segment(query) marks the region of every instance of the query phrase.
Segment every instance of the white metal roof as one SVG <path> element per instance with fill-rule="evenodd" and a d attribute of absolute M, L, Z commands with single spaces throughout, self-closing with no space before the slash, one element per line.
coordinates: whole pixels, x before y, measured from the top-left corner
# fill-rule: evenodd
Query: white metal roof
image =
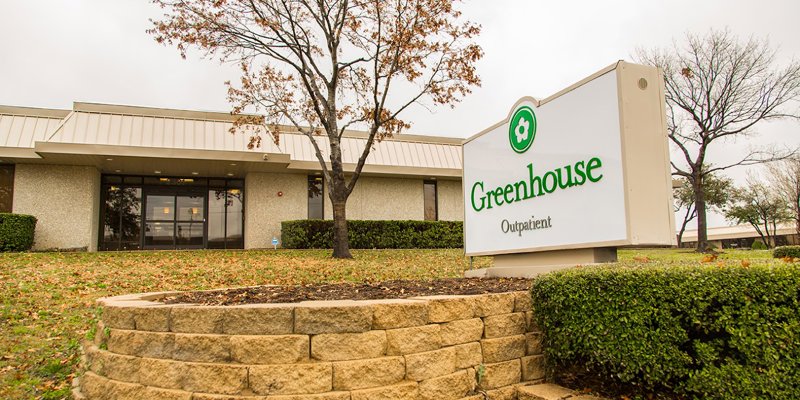
<path fill-rule="evenodd" d="M 367 159 L 367 165 L 374 165 L 404 167 L 462 169 L 462 163 L 460 146 L 449 144 L 400 141 L 390 139 L 375 144 Z M 283 149 L 291 156 L 292 160 L 317 162 L 313 146 L 306 136 L 295 134 L 282 134 L 280 142 Z M 346 164 L 356 164 L 366 143 L 366 139 L 346 137 L 341 141 L 342 153 L 342 162 Z M 321 136 L 316 138 L 325 160 L 329 159 L 329 138 Z"/>
<path fill-rule="evenodd" d="M 0 147 L 25 148 L 33 148 L 36 141 L 41 141 L 46 140 L 46 135 L 54 130 L 61 122 L 63 118 L 58 118 L 43 116 L 15 115 L 10 114 L 0 114 Z"/>
<path fill-rule="evenodd" d="M 57 129 L 51 131 L 46 141 L 52 143 L 90 144 L 200 150 L 235 151 L 249 151 L 247 147 L 248 139 L 245 134 L 233 134 L 229 132 L 232 122 L 172 117 L 83 112 L 77 111 L 71 113 Z M 269 153 L 282 153 L 273 142 L 264 141 L 259 151 Z"/>
<path fill-rule="evenodd" d="M 70 145 L 72 149 L 81 149 L 80 145 L 94 145 L 139 148 L 259 153 L 288 155 L 291 162 L 302 164 L 318 162 L 308 138 L 287 128 L 276 145 L 268 134 L 262 136 L 261 147 L 253 150 L 246 149 L 252 132 L 245 126 L 235 134 L 229 133 L 233 120 L 231 114 L 85 103 L 75 103 L 72 110 L 50 110 L 0 106 L 0 156 L 8 157 L 12 150 L 22 148 L 36 150 L 36 142 L 46 145 L 61 144 Z M 375 144 L 367 160 L 367 166 L 383 168 L 387 171 L 398 168 L 462 170 L 461 139 L 406 135 L 400 135 Z M 366 141 L 363 133 L 347 132 L 342 140 L 343 164 L 356 164 Z M 328 157 L 328 138 L 320 135 L 317 139 L 326 161 Z M 36 153 L 26 150 L 34 157 Z"/>

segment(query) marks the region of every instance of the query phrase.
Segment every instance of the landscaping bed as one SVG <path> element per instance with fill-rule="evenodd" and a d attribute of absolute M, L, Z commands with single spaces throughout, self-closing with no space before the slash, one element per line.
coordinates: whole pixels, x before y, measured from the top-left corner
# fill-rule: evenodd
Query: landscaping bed
<path fill-rule="evenodd" d="M 231 305 L 269 303 L 287 303 L 316 300 L 363 300 L 401 298 L 436 295 L 470 295 L 522 291 L 530 289 L 530 279 L 494 278 L 465 278 L 457 279 L 451 278 L 422 281 L 416 280 L 395 280 L 373 283 L 352 283 L 316 284 L 285 286 L 263 286 L 222 290 L 189 292 L 167 297 L 159 300 L 167 304 L 186 303 L 209 305 Z"/>
<path fill-rule="evenodd" d="M 526 279 L 443 279 L 431 281 L 393 281 L 382 284 L 324 285 L 284 287 L 294 294 L 320 286 L 329 287 L 325 296 L 349 298 L 345 300 L 306 300 L 303 294 L 293 302 L 226 305 L 187 303 L 163 304 L 164 297 L 179 298 L 185 293 L 144 293 L 98 299 L 102 316 L 92 342 L 84 344 L 87 371 L 80 377 L 73 396 L 77 400 L 140 398 L 223 398 L 233 400 L 249 400 L 261 395 L 268 398 L 341 399 L 416 399 L 421 400 L 460 399 L 468 400 L 516 398 L 517 386 L 542 383 L 545 375 L 540 332 L 535 324 Z M 184 294 L 214 300 L 224 292 L 249 293 L 244 289 Z M 370 299 L 353 300 L 354 287 L 373 288 Z M 429 295 L 453 290 L 480 293 L 468 295 Z M 410 297 L 403 299 L 391 298 L 389 286 Z M 280 286 L 250 288 L 254 293 Z M 411 286 L 410 294 L 402 285 Z M 242 297 L 233 295 L 227 301 Z"/>

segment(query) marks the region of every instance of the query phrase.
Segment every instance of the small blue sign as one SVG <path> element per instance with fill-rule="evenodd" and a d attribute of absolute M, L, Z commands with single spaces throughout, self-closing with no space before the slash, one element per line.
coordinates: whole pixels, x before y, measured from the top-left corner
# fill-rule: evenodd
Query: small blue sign
<path fill-rule="evenodd" d="M 272 240 L 272 244 L 273 246 L 277 246 L 279 243 L 278 239 L 277 238 L 273 238 Z"/>

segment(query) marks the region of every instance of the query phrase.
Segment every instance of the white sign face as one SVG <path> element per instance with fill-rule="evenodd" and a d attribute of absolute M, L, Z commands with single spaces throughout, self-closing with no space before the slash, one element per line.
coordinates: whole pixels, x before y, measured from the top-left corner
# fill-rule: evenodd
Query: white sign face
<path fill-rule="evenodd" d="M 516 104 L 507 120 L 465 144 L 463 148 L 464 170 L 463 182 L 465 205 L 465 250 L 468 255 L 499 254 L 568 248 L 599 247 L 628 240 L 623 172 L 619 102 L 616 72 L 612 70 L 538 107 L 528 99 Z"/>

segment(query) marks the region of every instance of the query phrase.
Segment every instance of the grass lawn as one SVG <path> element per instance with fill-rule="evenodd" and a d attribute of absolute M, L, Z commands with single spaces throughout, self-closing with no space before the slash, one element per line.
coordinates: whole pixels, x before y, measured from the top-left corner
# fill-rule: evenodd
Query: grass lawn
<path fill-rule="evenodd" d="M 130 293 L 169 290 L 189 290 L 265 284 L 298 284 L 319 282 L 372 281 L 391 279 L 424 279 L 460 276 L 470 265 L 461 250 L 354 250 L 354 260 L 331 260 L 328 251 L 183 251 L 100 253 L 30 253 L 0 254 L 0 297 L 2 304 L 0 311 L 0 399 L 52 399 L 69 398 L 70 381 L 77 368 L 79 343 L 89 330 L 96 311 L 94 301 L 100 297 Z M 688 250 L 649 249 L 620 251 L 620 265 L 697 264 L 703 262 L 703 257 Z M 755 264 L 778 262 L 772 260 L 769 251 L 739 251 L 728 251 L 712 262 L 722 265 L 737 265 L 743 262 Z M 475 258 L 475 267 L 489 266 L 490 258 Z"/>

